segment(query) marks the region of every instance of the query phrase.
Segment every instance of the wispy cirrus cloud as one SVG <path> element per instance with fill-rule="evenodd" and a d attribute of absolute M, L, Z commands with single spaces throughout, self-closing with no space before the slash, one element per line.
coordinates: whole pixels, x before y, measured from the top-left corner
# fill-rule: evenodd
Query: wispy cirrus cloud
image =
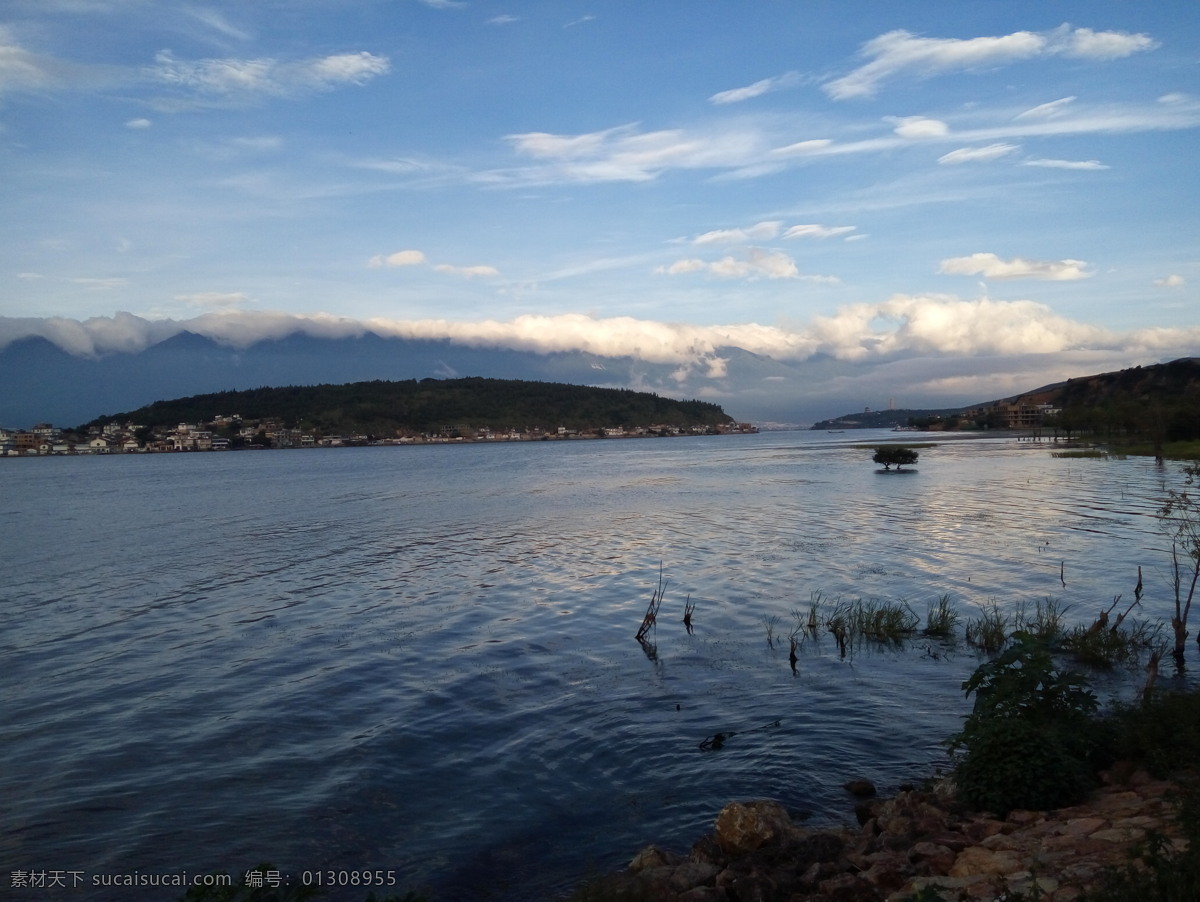
<path fill-rule="evenodd" d="M 807 238 L 823 239 L 850 234 L 856 230 L 856 226 L 828 226 L 817 224 L 804 224 L 789 227 L 783 235 L 784 239 Z"/>
<path fill-rule="evenodd" d="M 1058 117 L 1065 113 L 1070 104 L 1074 103 L 1077 98 L 1073 95 L 1054 101 L 1045 103 L 1021 112 L 1014 119 L 1045 119 Z"/>
<path fill-rule="evenodd" d="M 158 98 L 153 105 L 167 109 L 192 106 L 243 104 L 271 97 L 286 98 L 327 91 L 347 85 L 362 85 L 391 71 L 389 58 L 363 51 L 290 61 L 283 61 L 268 57 L 248 59 L 233 58 L 188 60 L 178 58 L 168 49 L 156 54 L 154 65 L 145 68 L 144 75 L 148 82 L 171 92 L 171 98 Z"/>
<path fill-rule="evenodd" d="M 1113 31 L 1097 32 L 1087 28 L 1074 28 L 1065 25 L 1047 32 L 1018 31 L 1007 35 L 963 39 L 922 37 L 902 29 L 885 33 L 865 43 L 858 54 L 868 61 L 846 75 L 826 83 L 823 90 L 835 100 L 872 97 L 889 81 L 902 77 L 928 78 L 944 74 L 998 66 L 1035 58 L 1060 55 L 1098 61 L 1115 59 L 1155 48 L 1158 43 L 1147 35 Z"/>
<path fill-rule="evenodd" d="M 1096 160 L 1076 161 L 1053 159 L 1029 159 L 1021 162 L 1022 166 L 1046 168 L 1053 168 L 1071 170 L 1091 171 L 1106 170 L 1111 167 Z"/>
<path fill-rule="evenodd" d="M 1005 143 L 996 143 L 984 147 L 962 148 L 948 153 L 938 158 L 938 163 L 944 165 L 956 165 L 965 163 L 990 162 L 1009 155 L 1019 149 L 1017 145 Z"/>
<path fill-rule="evenodd" d="M 675 129 L 642 132 L 636 126 L 628 125 L 591 133 L 570 135 L 536 132 L 508 135 L 507 139 L 518 154 L 538 160 L 541 164 L 538 168 L 492 173 L 495 179 L 513 184 L 566 181 L 576 182 L 651 181 L 666 171 L 680 169 L 715 169 L 733 170 L 763 162 L 769 144 L 765 135 L 756 129 L 743 126 L 695 130 Z"/>
<path fill-rule="evenodd" d="M 493 278 L 501 276 L 499 270 L 489 265 L 477 265 L 459 266 L 442 263 L 432 265 L 423 251 L 412 249 L 406 249 L 385 255 L 375 255 L 368 260 L 368 267 L 373 268 L 400 268 L 429 265 L 436 272 L 468 278 Z"/>
<path fill-rule="evenodd" d="M 765 78 L 746 86 L 722 91 L 710 96 L 709 101 L 714 104 L 721 105 L 742 102 L 795 84 L 800 81 L 800 76 L 794 72 L 789 72 L 781 75 Z"/>
<path fill-rule="evenodd" d="M 1069 259 L 1057 261 L 1038 261 L 1015 257 L 1006 261 L 992 253 L 976 253 L 972 255 L 941 260 L 938 273 L 953 275 L 977 275 L 996 280 L 1019 279 L 1034 279 L 1052 281 L 1070 281 L 1088 278 L 1093 274 L 1085 270 L 1088 264 L 1084 261 Z"/>
<path fill-rule="evenodd" d="M 778 172 L 781 168 L 852 156 L 878 154 L 922 144 L 962 145 L 937 159 L 943 165 L 988 162 L 1011 156 L 1020 149 L 1017 140 L 1185 130 L 1200 127 L 1200 102 L 1183 94 L 1152 104 L 1137 103 L 1092 105 L 1054 101 L 1045 115 L 1027 116 L 1007 110 L 975 111 L 965 116 L 974 126 L 957 130 L 953 121 L 925 116 L 884 117 L 887 129 L 864 138 L 862 126 L 849 131 L 856 139 L 844 141 L 832 136 L 786 140 L 787 120 L 779 117 L 741 119 L 667 130 L 645 131 L 634 123 L 582 134 L 531 132 L 505 136 L 516 154 L 530 161 L 528 165 L 470 173 L 446 171 L 445 177 L 499 187 L 568 183 L 647 182 L 673 171 L 712 170 L 716 179 L 731 177 L 747 178 Z M 412 166 L 406 161 L 401 164 L 373 163 L 371 167 Z M 1097 168 L 1090 160 L 1074 168 Z"/>
<path fill-rule="evenodd" d="M 767 240 L 775 238 L 779 233 L 782 223 L 778 221 L 764 221 L 744 229 L 740 228 L 709 231 L 700 235 L 693 239 L 692 243 L 696 245 L 742 243 L 757 240 Z"/>

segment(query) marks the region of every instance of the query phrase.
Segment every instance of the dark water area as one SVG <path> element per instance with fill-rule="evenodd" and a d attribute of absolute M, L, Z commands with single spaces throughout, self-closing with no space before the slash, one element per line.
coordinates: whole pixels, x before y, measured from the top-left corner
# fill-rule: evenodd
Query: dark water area
<path fill-rule="evenodd" d="M 966 617 L 993 601 L 1007 611 L 1053 597 L 1073 622 L 1089 622 L 1119 594 L 1131 601 L 1140 564 L 1147 593 L 1137 617 L 1170 617 L 1169 548 L 1154 517 L 1167 488 L 1181 484 L 1181 467 L 1142 459 L 1059 459 L 1046 444 L 987 437 L 938 441 L 911 474 L 879 473 L 860 443 L 896 435 L 789 432 L 735 437 L 1 461 L 0 724 L 0 898 L 47 900 L 177 900 L 184 890 L 95 886 L 101 875 L 241 873 L 267 861 L 294 882 L 331 870 L 389 871 L 397 882 L 379 895 L 425 887 L 435 900 L 550 900 L 589 873 L 619 867 L 650 841 L 687 848 L 731 799 L 775 797 L 820 825 L 852 819 L 843 781 L 867 777 L 885 789 L 928 774 L 946 759 L 943 742 L 969 708 L 959 685 L 982 659 L 964 646 L 918 639 L 900 648 L 861 644 L 843 659 L 829 636 L 805 643 L 793 674 L 785 638 L 812 598 L 905 600 L 920 617 L 945 593 Z M 633 639 L 662 568 L 665 592 L 651 656 Z M 77 888 L 24 890 L 10 885 L 13 872 L 70 872 Z M 331 889 L 324 899 L 363 900 L 368 888 Z M 707 736 L 736 731 L 718 751 L 698 748 Z M 1141 673 L 1110 677 L 1112 691 L 1140 684 Z M 687 597 L 696 605 L 691 635 L 681 622 Z"/>

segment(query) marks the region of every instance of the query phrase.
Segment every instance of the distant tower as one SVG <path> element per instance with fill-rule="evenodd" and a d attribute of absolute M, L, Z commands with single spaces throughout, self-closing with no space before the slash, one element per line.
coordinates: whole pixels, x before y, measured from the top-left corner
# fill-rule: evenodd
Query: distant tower
<path fill-rule="evenodd" d="M 895 403 L 894 398 L 889 398 L 888 407 L 889 411 L 895 411 Z"/>

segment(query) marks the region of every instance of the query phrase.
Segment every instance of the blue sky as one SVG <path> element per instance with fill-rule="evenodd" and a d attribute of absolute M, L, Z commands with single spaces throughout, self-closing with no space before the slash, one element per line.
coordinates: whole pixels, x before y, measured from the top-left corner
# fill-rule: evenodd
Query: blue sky
<path fill-rule="evenodd" d="M 866 370 L 891 366 L 887 382 L 909 407 L 957 396 L 983 398 L 1068 376 L 1200 353 L 1200 147 L 1200 16 L 1194 2 L 660 2 L 324 0 L 189 3 L 148 0 L 7 0 L 0 14 L 0 340 L 41 333 L 82 354 L 134 349 L 181 325 L 240 344 L 299 328 L 317 335 L 374 331 L 539 350 L 578 349 L 692 366 L 719 378 L 723 344 L 794 362 L 825 355 Z"/>

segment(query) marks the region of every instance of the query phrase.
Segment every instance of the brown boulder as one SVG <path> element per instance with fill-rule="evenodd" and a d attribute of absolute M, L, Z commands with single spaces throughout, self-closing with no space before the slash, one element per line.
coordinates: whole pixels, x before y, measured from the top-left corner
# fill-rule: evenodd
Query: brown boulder
<path fill-rule="evenodd" d="M 751 852 L 765 845 L 780 842 L 794 831 L 790 818 L 783 806 L 767 799 L 743 803 L 734 802 L 724 806 L 716 820 L 715 829 L 717 841 L 724 852 L 731 855 L 738 855 Z"/>

